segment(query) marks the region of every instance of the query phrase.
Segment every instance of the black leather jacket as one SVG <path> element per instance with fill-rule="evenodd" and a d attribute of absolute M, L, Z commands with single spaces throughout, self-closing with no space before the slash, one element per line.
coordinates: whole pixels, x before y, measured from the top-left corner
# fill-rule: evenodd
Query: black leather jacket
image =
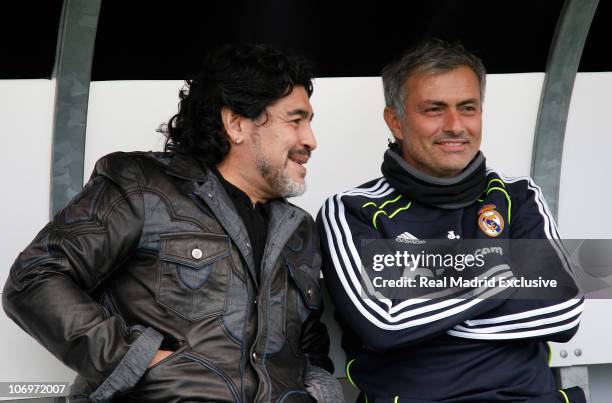
<path fill-rule="evenodd" d="M 15 261 L 3 292 L 3 306 L 9 317 L 79 375 L 77 391 L 88 401 L 189 402 L 312 401 L 305 388 L 308 369 L 333 368 L 327 356 L 329 343 L 325 327 L 319 322 L 321 303 L 319 283 L 321 258 L 311 216 L 285 201 L 272 201 L 267 242 L 259 281 L 256 277 L 248 235 L 217 177 L 191 157 L 164 153 L 114 153 L 99 160 L 88 184 L 37 236 Z M 176 351 L 148 370 L 147 365 L 159 348 Z"/>

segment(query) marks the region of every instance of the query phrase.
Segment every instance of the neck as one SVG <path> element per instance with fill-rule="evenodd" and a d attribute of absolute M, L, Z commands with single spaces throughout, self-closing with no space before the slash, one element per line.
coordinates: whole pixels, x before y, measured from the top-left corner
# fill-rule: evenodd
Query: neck
<path fill-rule="evenodd" d="M 480 151 L 476 156 L 460 174 L 451 178 L 436 177 L 423 173 L 407 163 L 400 154 L 392 148 L 386 151 L 382 168 L 382 173 L 395 189 L 417 202 L 445 209 L 453 209 L 465 207 L 477 201 L 485 189 L 486 175 L 486 163 L 484 157 Z"/>
<path fill-rule="evenodd" d="M 224 161 L 217 165 L 217 169 L 224 179 L 244 192 L 250 199 L 254 206 L 257 202 L 266 203 L 271 197 L 264 192 L 262 192 L 258 186 L 259 180 L 256 178 L 250 178 L 243 174 L 244 170 L 243 166 L 241 171 L 238 167 L 231 163 L 227 157 Z"/>

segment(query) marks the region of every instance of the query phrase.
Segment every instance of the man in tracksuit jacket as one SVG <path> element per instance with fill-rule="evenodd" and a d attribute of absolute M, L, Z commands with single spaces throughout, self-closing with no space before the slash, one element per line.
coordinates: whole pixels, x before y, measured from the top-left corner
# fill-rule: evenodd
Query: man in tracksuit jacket
<path fill-rule="evenodd" d="M 509 178 L 487 167 L 480 151 L 482 121 L 481 116 L 486 73 L 481 61 L 460 45 L 434 40 L 419 45 L 382 70 L 386 102 L 384 117 L 396 140 L 384 154 L 382 177 L 331 197 L 322 206 L 317 221 L 323 249 L 323 273 L 343 329 L 343 346 L 347 354 L 346 374 L 350 382 L 361 390 L 359 401 L 364 402 L 569 402 L 580 402 L 585 397 L 579 388 L 558 391 L 549 364 L 547 341 L 567 342 L 577 331 L 583 303 L 560 244 L 557 230 L 539 189 L 529 177 Z M 516 250 L 528 268 L 508 260 L 493 248 L 482 259 L 490 264 L 481 271 L 444 269 L 442 274 L 421 270 L 418 276 L 433 279 L 460 275 L 465 279 L 485 275 L 493 279 L 537 281 L 536 269 L 558 280 L 558 289 L 497 287 L 487 283 L 469 286 L 437 287 L 435 293 L 412 297 L 388 296 L 373 287 L 363 252 L 368 241 L 387 240 L 385 245 L 402 245 L 434 239 L 496 241 L 534 239 Z"/>
<path fill-rule="evenodd" d="M 310 64 L 262 45 L 221 48 L 209 56 L 201 72 L 181 92 L 179 113 L 168 122 L 166 152 L 114 153 L 99 160 L 87 185 L 39 234 L 14 262 L 2 296 L 6 314 L 78 375 L 70 396 L 72 402 L 313 402 L 336 402 L 343 398 L 328 355 L 329 340 L 321 320 L 319 240 L 311 216 L 285 200 L 305 190 L 305 165 L 316 145 L 310 123 L 313 113 L 309 98 L 312 92 Z"/>

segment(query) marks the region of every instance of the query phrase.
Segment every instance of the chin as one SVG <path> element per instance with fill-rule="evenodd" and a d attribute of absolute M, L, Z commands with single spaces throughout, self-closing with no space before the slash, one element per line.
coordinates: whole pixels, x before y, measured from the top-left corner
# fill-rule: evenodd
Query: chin
<path fill-rule="evenodd" d="M 300 175 L 296 177 L 293 177 L 295 176 L 290 177 L 290 181 L 295 184 L 302 186 L 306 185 L 305 184 L 305 177 L 301 175 Z"/>
<path fill-rule="evenodd" d="M 274 189 L 276 194 L 280 197 L 284 197 L 286 198 L 300 196 L 305 192 L 306 188 L 304 177 L 300 175 L 297 178 L 285 171 L 283 174 L 275 178 L 271 183 L 272 188 Z"/>
<path fill-rule="evenodd" d="M 299 183 L 293 182 L 291 182 L 291 184 L 285 188 L 282 196 L 287 198 L 300 196 L 305 193 L 306 189 L 306 184 L 303 182 Z"/>
<path fill-rule="evenodd" d="M 450 158 L 446 158 L 440 165 L 443 169 L 450 171 L 457 171 L 457 170 L 461 171 L 467 167 L 474 156 L 462 156 L 458 158 L 454 158 L 451 156 Z"/>
<path fill-rule="evenodd" d="M 303 185 L 304 185 L 305 181 L 305 178 L 306 174 L 302 172 L 298 172 L 289 170 L 284 170 L 283 175 L 285 181 L 289 181 L 296 184 Z"/>

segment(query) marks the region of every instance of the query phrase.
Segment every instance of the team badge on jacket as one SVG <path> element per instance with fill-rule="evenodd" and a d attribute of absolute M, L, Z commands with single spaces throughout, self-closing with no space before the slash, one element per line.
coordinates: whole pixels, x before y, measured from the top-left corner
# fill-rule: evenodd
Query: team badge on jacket
<path fill-rule="evenodd" d="M 500 213 L 496 210 L 496 206 L 493 204 L 487 204 L 482 207 L 479 211 L 478 224 L 481 230 L 487 235 L 491 237 L 497 237 L 503 231 L 504 227 L 504 222 L 503 218 Z"/>

